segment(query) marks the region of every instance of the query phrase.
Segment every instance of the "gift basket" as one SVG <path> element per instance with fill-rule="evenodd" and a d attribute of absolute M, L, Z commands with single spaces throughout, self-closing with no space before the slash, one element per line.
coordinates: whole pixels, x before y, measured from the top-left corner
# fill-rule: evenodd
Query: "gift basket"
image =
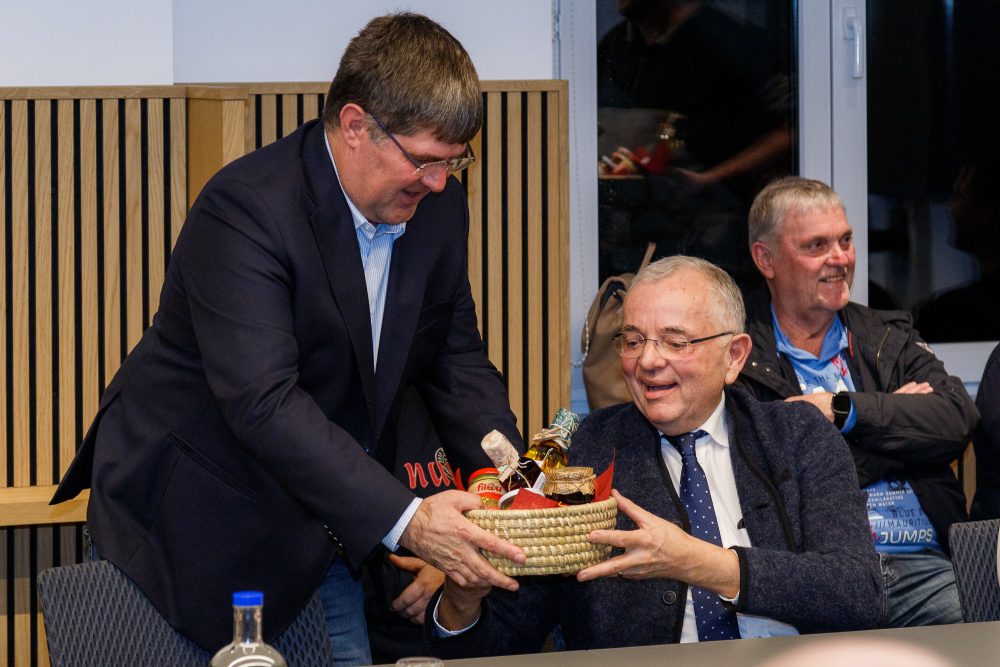
<path fill-rule="evenodd" d="M 521 565 L 490 552 L 483 552 L 488 561 L 500 572 L 510 576 L 573 573 L 607 559 L 612 546 L 590 543 L 587 537 L 592 530 L 614 528 L 617 514 L 617 503 L 612 497 L 605 500 L 586 504 L 533 509 L 474 510 L 467 513 L 467 517 L 482 528 L 524 549 L 526 561 Z"/>
<path fill-rule="evenodd" d="M 467 512 L 466 516 L 480 527 L 522 548 L 527 556 L 524 564 L 518 564 L 491 552 L 483 551 L 484 557 L 501 573 L 512 576 L 574 573 L 609 558 L 612 546 L 590 543 L 588 536 L 592 530 L 615 528 L 618 504 L 610 495 L 613 465 L 596 477 L 591 468 L 566 466 L 569 443 L 580 419 L 571 412 L 560 408 L 550 427 L 535 435 L 526 454 L 519 457 L 511 444 L 495 431 L 484 439 L 483 446 L 498 468 L 478 471 L 470 479 L 469 490 L 481 494 L 485 508 Z M 498 501 L 497 491 L 504 491 Z"/>

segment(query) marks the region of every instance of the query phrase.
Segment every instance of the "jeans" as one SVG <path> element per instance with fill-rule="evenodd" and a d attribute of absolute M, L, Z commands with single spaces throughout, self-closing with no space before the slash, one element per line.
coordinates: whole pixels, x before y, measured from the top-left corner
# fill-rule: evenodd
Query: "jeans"
<path fill-rule="evenodd" d="M 319 590 L 334 657 L 334 666 L 339 667 L 348 667 L 356 665 L 370 665 L 372 661 L 364 612 L 364 592 L 360 580 L 355 578 L 342 558 L 338 557 L 333 561 Z"/>
<path fill-rule="evenodd" d="M 902 554 L 879 553 L 885 588 L 885 597 L 882 627 L 906 627 L 958 623 L 962 622 L 961 608 L 952 564 L 945 554 L 934 549 L 921 552 Z"/>
<path fill-rule="evenodd" d="M 87 553 L 88 561 L 93 562 L 101 559 L 88 528 L 85 524 L 83 531 L 84 538 L 87 545 Z"/>

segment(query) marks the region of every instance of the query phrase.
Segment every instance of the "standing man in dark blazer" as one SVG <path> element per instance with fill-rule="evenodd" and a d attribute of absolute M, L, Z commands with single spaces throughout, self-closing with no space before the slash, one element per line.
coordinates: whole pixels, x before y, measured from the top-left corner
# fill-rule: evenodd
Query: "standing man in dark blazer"
<path fill-rule="evenodd" d="M 478 552 L 480 547 L 523 560 L 523 551 L 480 530 L 461 515 L 480 504 L 476 495 L 451 490 L 420 501 L 392 475 L 400 398 L 410 385 L 421 392 L 454 467 L 469 471 L 489 463 L 478 443 L 493 428 L 517 443 L 520 438 L 501 378 L 484 353 L 466 271 L 468 215 L 464 192 L 452 175 L 475 160 L 469 142 L 482 126 L 482 104 L 477 75 L 465 49 L 444 28 L 420 15 L 400 14 L 373 19 L 348 45 L 328 94 L 322 119 L 225 167 L 210 180 L 192 208 L 174 250 L 154 321 L 107 388 L 97 417 L 52 502 L 61 502 L 91 486 L 88 525 L 96 550 L 134 580 L 171 624 L 206 649 L 214 650 L 231 640 L 230 593 L 247 587 L 265 591 L 268 637 L 285 629 L 319 587 L 339 665 L 369 662 L 357 568 L 379 549 L 405 547 L 458 580 L 516 590 L 517 582 L 496 572 Z"/>

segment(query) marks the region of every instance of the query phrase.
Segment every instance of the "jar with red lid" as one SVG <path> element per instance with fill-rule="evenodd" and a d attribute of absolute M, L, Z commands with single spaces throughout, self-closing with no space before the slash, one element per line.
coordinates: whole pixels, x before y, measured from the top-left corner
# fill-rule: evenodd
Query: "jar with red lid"
<path fill-rule="evenodd" d="M 477 494 L 481 497 L 484 508 L 491 509 L 496 509 L 499 505 L 499 500 L 504 491 L 503 485 L 501 484 L 497 468 L 490 467 L 477 470 L 469 477 L 468 490 L 473 493 Z"/>

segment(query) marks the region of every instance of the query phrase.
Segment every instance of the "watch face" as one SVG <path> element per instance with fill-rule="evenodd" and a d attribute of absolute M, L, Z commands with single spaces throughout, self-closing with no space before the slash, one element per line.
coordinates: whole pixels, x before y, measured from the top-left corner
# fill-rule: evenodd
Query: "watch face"
<path fill-rule="evenodd" d="M 832 407 L 833 412 L 846 414 L 850 412 L 851 406 L 851 401 L 849 395 L 845 393 L 838 393 L 833 396 L 831 408 Z"/>

